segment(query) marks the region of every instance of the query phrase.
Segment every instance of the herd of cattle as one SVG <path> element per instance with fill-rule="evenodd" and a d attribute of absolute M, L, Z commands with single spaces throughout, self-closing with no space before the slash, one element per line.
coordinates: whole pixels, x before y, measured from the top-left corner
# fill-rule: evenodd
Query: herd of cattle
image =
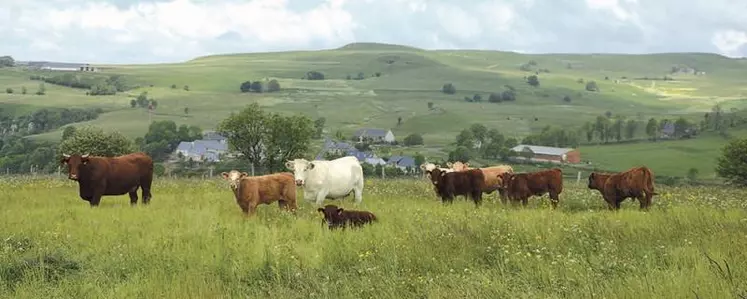
<path fill-rule="evenodd" d="M 253 216 L 259 204 L 270 204 L 277 201 L 280 208 L 293 212 L 297 209 L 296 187 L 303 188 L 304 199 L 315 202 L 320 207 L 325 199 L 341 199 L 353 194 L 356 206 L 361 203 L 364 184 L 363 169 L 356 157 L 348 156 L 332 160 L 310 161 L 303 159 L 288 160 L 284 166 L 293 172 L 282 172 L 259 176 L 250 176 L 245 172 L 234 170 L 221 173 L 223 179 L 227 180 L 237 203 L 246 216 Z M 490 194 L 497 191 L 503 204 L 509 202 L 527 204 L 529 197 L 549 194 L 553 209 L 557 207 L 559 195 L 563 190 L 562 170 L 557 168 L 534 172 L 516 173 L 510 165 L 503 165 L 479 168 L 470 168 L 469 163 L 455 162 L 442 167 L 431 163 L 424 163 L 420 168 L 432 184 L 435 192 L 443 203 L 451 203 L 456 196 L 464 196 L 473 200 L 477 207 L 481 204 L 483 193 Z M 151 197 L 151 186 L 153 179 L 153 159 L 143 152 L 114 157 L 97 157 L 86 154 L 63 155 L 61 162 L 67 166 L 69 179 L 78 181 L 80 197 L 94 207 L 99 205 L 102 196 L 129 194 L 131 205 L 137 205 L 137 189 L 141 188 L 143 204 L 149 204 Z M 619 209 L 622 201 L 628 198 L 637 198 L 641 209 L 649 209 L 654 194 L 653 173 L 643 165 L 618 173 L 591 173 L 588 178 L 588 188 L 599 191 L 611 210 Z M 376 220 L 376 216 L 370 212 L 345 210 L 333 205 L 317 208 L 331 228 L 361 225 Z"/>

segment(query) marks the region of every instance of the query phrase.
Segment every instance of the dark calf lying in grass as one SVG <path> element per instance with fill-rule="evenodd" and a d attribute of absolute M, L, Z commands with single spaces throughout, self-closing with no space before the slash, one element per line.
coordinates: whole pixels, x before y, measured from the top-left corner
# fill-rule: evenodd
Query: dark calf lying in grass
<path fill-rule="evenodd" d="M 341 227 L 344 228 L 349 224 L 355 227 L 358 227 L 377 220 L 376 216 L 372 212 L 362 211 L 344 210 L 343 208 L 339 208 L 335 205 L 327 205 L 323 208 L 318 208 L 319 212 L 323 213 L 324 217 L 328 224 L 329 229 L 333 229 Z"/>

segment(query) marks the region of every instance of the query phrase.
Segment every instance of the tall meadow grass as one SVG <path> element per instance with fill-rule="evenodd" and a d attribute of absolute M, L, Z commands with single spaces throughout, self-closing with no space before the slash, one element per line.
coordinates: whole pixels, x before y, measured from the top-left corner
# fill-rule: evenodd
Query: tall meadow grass
<path fill-rule="evenodd" d="M 426 181 L 367 179 L 362 206 L 354 207 L 352 197 L 341 201 L 326 201 L 346 208 L 373 211 L 380 221 L 362 229 L 330 231 L 324 227 L 314 204 L 303 200 L 300 189 L 297 216 L 281 211 L 276 204 L 260 206 L 255 218 L 244 219 L 226 183 L 220 180 L 155 180 L 151 205 L 130 207 L 128 196 L 104 197 L 99 208 L 92 208 L 78 197 L 76 183 L 62 179 L 5 177 L 0 185 L 0 298 L 464 298 L 737 298 L 747 296 L 747 191 L 723 188 L 659 188 L 650 212 L 639 212 L 637 202 L 626 201 L 620 212 L 608 212 L 600 195 L 572 182 L 566 182 L 559 209 L 551 211 L 547 197 L 530 199 L 529 208 L 502 205 L 491 193 L 478 209 L 470 201 L 458 200 L 450 205 L 442 205 Z"/>

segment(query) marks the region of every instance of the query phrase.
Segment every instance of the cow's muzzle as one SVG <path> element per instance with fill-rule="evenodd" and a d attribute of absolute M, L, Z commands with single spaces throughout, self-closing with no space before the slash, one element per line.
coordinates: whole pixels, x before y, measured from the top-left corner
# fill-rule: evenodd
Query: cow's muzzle
<path fill-rule="evenodd" d="M 304 181 L 302 180 L 295 180 L 295 184 L 298 186 L 302 186 L 304 185 Z"/>
<path fill-rule="evenodd" d="M 78 180 L 78 176 L 74 174 L 71 174 L 67 177 L 71 180 L 77 181 Z"/>

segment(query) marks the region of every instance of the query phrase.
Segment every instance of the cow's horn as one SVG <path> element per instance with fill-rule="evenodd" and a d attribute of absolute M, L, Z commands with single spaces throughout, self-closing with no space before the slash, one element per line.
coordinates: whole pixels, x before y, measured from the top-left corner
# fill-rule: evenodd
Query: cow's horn
<path fill-rule="evenodd" d="M 85 154 L 80 156 L 82 157 L 80 158 L 85 158 L 89 157 L 90 154 Z"/>
<path fill-rule="evenodd" d="M 63 153 L 63 157 L 68 158 L 70 158 L 70 155 L 66 154 Z"/>

